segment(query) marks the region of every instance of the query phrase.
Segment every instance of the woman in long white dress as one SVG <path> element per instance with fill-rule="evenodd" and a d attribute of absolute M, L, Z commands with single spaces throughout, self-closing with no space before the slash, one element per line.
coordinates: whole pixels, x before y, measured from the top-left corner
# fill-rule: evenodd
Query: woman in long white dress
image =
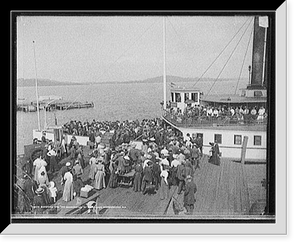
<path fill-rule="evenodd" d="M 103 158 L 100 157 L 100 159 L 98 158 L 95 165 L 95 171 L 94 184 L 94 188 L 98 190 L 99 190 L 106 187 L 105 182 L 105 170 Z"/>
<path fill-rule="evenodd" d="M 62 199 L 67 202 L 72 200 L 74 195 L 73 182 L 73 176 L 70 171 L 69 171 L 65 173 L 64 178 L 65 182 L 64 187 Z"/>

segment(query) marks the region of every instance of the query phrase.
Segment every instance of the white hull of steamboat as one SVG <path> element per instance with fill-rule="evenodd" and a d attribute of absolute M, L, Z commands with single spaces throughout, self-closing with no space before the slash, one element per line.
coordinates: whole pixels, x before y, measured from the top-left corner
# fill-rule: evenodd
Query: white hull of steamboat
<path fill-rule="evenodd" d="M 188 133 L 191 136 L 201 135 L 203 140 L 203 153 L 208 155 L 211 148 L 208 142 L 215 142 L 216 134 L 221 141 L 219 143 L 219 147 L 223 157 L 230 158 L 236 160 L 241 160 L 243 145 L 243 141 L 244 137 L 248 137 L 248 140 L 246 148 L 245 160 L 254 162 L 265 162 L 267 157 L 266 130 L 266 126 L 254 126 L 249 128 L 249 126 L 246 127 L 242 126 L 204 126 L 206 125 L 195 127 L 179 127 L 167 118 L 164 116 L 161 118 L 169 125 L 181 132 L 182 132 L 184 138 L 186 138 Z"/>

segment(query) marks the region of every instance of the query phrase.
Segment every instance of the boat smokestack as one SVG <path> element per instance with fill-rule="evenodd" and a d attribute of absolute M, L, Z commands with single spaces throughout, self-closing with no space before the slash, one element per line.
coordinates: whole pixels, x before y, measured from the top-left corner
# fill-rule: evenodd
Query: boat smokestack
<path fill-rule="evenodd" d="M 264 69 L 265 57 L 265 41 L 267 25 L 267 17 L 263 17 L 255 16 L 254 21 L 254 31 L 253 44 L 252 65 L 252 70 L 251 79 L 250 83 L 249 88 L 261 88 L 263 87 L 264 75 L 265 67 Z"/>

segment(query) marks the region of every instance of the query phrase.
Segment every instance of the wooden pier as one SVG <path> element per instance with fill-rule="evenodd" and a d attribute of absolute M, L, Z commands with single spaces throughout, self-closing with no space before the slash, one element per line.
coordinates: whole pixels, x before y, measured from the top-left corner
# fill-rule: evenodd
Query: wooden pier
<path fill-rule="evenodd" d="M 134 192 L 131 187 L 106 188 L 95 192 L 89 199 L 75 199 L 71 202 L 65 203 L 60 200 L 60 205 L 71 206 L 75 207 L 67 208 L 58 213 L 58 216 L 76 216 L 98 218 L 145 218 L 149 217 L 154 218 L 195 218 L 199 219 L 213 217 L 246 217 L 250 215 L 251 201 L 249 192 L 247 176 L 244 170 L 244 165 L 239 163 L 235 163 L 227 159 L 222 159 L 222 164 L 218 166 L 208 163 L 206 156 L 201 162 L 201 168 L 195 171 L 194 180 L 197 186 L 196 199 L 194 214 L 190 216 L 185 215 L 183 210 L 176 216 L 172 208 L 174 197 L 183 207 L 183 194 L 177 195 L 177 186 L 171 186 L 168 199 L 160 200 L 160 189 L 154 194 L 146 194 L 144 195 L 140 192 Z M 90 200 L 97 201 L 98 214 L 91 214 L 83 213 L 79 210 Z M 90 170 L 87 166 L 86 170 Z"/>
<path fill-rule="evenodd" d="M 61 110 L 79 109 L 84 108 L 93 108 L 95 103 L 91 102 L 75 102 L 60 100 L 58 100 L 49 104 L 47 103 L 50 101 L 43 101 L 39 102 L 39 109 L 43 111 L 46 107 L 46 111 Z M 31 102 L 29 103 L 23 103 L 17 104 L 17 111 L 30 112 L 36 112 L 37 110 L 37 103 L 35 102 Z"/>
<path fill-rule="evenodd" d="M 264 169 L 264 165 L 255 165 L 255 168 L 248 165 L 237 163 L 225 158 L 221 158 L 221 166 L 208 163 L 208 156 L 205 154 L 201 161 L 200 168 L 196 170 L 193 179 L 197 186 L 196 201 L 193 215 L 186 215 L 184 210 L 175 215 L 173 207 L 173 202 L 175 198 L 183 207 L 183 193 L 177 195 L 177 186 L 171 186 L 168 199 L 160 200 L 160 188 L 158 191 L 143 195 L 142 192 L 134 192 L 132 187 L 105 188 L 100 190 L 93 190 L 93 194 L 88 198 L 76 197 L 70 202 L 64 202 L 60 197 L 53 207 L 57 206 L 57 212 L 52 214 L 43 214 L 43 216 L 58 218 L 72 217 L 73 218 L 93 218 L 97 219 L 102 218 L 168 218 L 193 218 L 197 219 L 218 218 L 251 218 L 251 214 L 257 216 L 264 209 L 260 208 L 256 213 L 251 213 L 252 203 L 265 201 L 265 193 L 264 188 L 261 184 L 262 176 L 258 180 L 257 174 L 263 174 Z M 94 200 L 97 204 L 98 213 L 87 213 L 86 203 Z M 49 180 L 53 180 L 56 184 L 61 196 L 64 187 L 60 184 L 59 172 L 54 175 L 49 177 Z M 82 177 L 83 182 L 88 180 L 89 168 L 89 164 L 85 169 Z M 85 157 L 88 160 L 87 154 L 92 151 L 85 147 L 84 151 Z M 262 207 L 266 204 L 261 204 Z"/>

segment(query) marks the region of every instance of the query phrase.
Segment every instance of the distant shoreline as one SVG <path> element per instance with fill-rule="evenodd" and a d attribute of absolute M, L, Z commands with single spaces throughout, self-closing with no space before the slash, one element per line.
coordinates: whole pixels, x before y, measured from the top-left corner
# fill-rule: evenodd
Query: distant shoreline
<path fill-rule="evenodd" d="M 126 84 L 147 83 L 159 83 L 163 82 L 162 76 L 160 77 L 156 77 L 143 80 L 121 81 L 96 82 L 81 82 L 77 83 L 73 82 L 64 82 L 56 81 L 45 79 L 38 79 L 38 85 L 39 87 L 48 86 L 62 86 L 91 85 L 112 84 Z M 199 80 L 198 78 L 187 78 L 175 76 L 167 76 L 167 83 L 172 83 L 194 82 L 194 83 L 199 81 L 204 82 L 211 82 L 215 80 L 214 78 L 203 78 Z M 35 87 L 35 79 L 25 79 L 21 78 L 17 80 L 17 87 Z M 218 81 L 230 81 L 237 80 L 237 78 L 225 78 L 221 79 L 218 79 Z M 239 80 L 243 81 L 248 79 L 243 78 Z"/>

